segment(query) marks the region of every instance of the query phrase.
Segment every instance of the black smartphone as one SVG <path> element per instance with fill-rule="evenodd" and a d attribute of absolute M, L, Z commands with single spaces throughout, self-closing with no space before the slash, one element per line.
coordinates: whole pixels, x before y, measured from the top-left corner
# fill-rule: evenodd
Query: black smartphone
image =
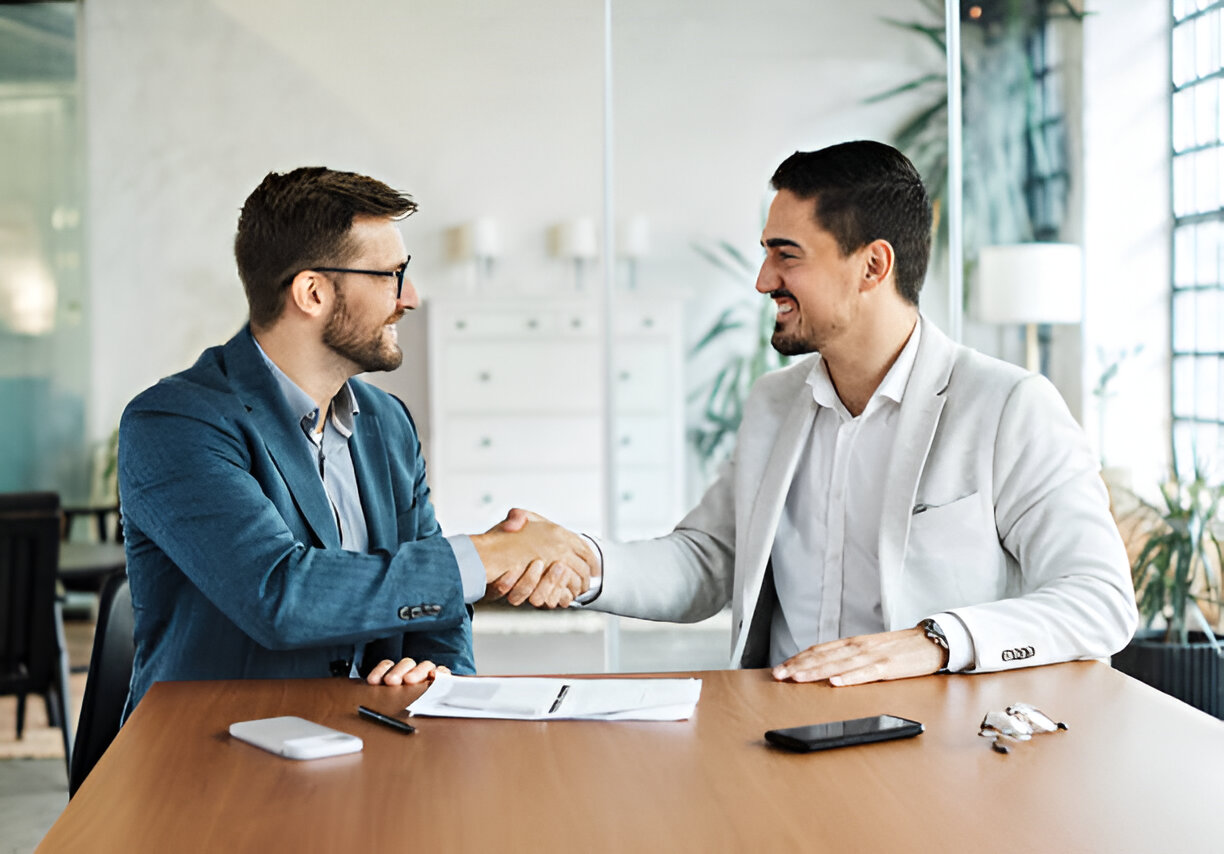
<path fill-rule="evenodd" d="M 765 739 L 772 744 L 795 752 L 807 752 L 916 736 L 925 729 L 922 723 L 891 715 L 884 714 L 876 716 L 804 726 L 772 730 L 765 732 Z"/>

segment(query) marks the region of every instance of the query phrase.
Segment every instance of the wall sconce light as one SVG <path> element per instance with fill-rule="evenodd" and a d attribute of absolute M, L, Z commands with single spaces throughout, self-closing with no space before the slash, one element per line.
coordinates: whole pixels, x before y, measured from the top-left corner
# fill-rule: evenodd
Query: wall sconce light
<path fill-rule="evenodd" d="M 598 246 L 596 226 L 593 219 L 586 217 L 580 217 L 555 226 L 551 231 L 551 248 L 554 256 L 571 260 L 574 264 L 576 289 L 580 291 L 584 289 L 584 264 L 598 257 Z"/>
<path fill-rule="evenodd" d="M 40 258 L 17 258 L 0 264 L 0 322 L 17 334 L 33 336 L 46 335 L 54 330 L 58 297 L 56 283 L 48 267 Z"/>
<path fill-rule="evenodd" d="M 489 217 L 480 217 L 462 225 L 456 230 L 454 255 L 461 259 L 474 261 L 475 267 L 476 287 L 482 287 L 492 279 L 494 261 L 502 252 L 500 232 L 496 221 Z"/>
<path fill-rule="evenodd" d="M 626 260 L 627 272 L 627 285 L 630 290 L 635 290 L 637 286 L 637 262 L 649 252 L 650 235 L 649 220 L 643 215 L 637 214 L 628 217 L 619 223 L 617 243 L 620 256 Z"/>
<path fill-rule="evenodd" d="M 1011 245 L 983 247 L 979 254 L 977 275 L 976 316 L 984 322 L 996 324 L 1024 324 L 1026 328 L 1026 367 L 1033 372 L 1045 372 L 1048 368 L 1048 338 L 1039 342 L 1038 326 L 1048 324 L 1073 324 L 1081 322 L 1083 311 L 1082 276 L 1082 251 L 1078 245 L 1054 243 L 1027 243 Z"/>
<path fill-rule="evenodd" d="M 5 209 L 0 214 L 0 328 L 6 327 L 18 335 L 40 336 L 52 332 L 55 328 L 58 291 L 56 279 L 40 248 L 40 241 L 32 219 L 25 211 L 12 212 Z"/>

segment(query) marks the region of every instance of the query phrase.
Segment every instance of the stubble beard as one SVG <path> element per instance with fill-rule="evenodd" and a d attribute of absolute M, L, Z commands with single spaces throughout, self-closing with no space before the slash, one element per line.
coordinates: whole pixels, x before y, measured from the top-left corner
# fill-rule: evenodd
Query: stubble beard
<path fill-rule="evenodd" d="M 356 364 L 362 372 L 389 371 L 397 369 L 403 362 L 403 351 L 398 345 L 387 340 L 384 323 L 371 333 L 362 329 L 348 312 L 343 291 L 337 288 L 333 310 L 324 328 L 322 340 L 332 351 Z M 393 322 L 403 316 L 401 312 L 388 319 L 387 323 Z"/>
<path fill-rule="evenodd" d="M 775 328 L 771 338 L 771 344 L 778 353 L 787 357 L 803 355 L 820 351 L 819 343 L 804 333 L 798 323 L 799 317 L 793 316 L 791 322 L 791 329 L 787 330 L 781 322 L 775 320 Z M 798 307 L 791 313 L 798 316 Z"/>
<path fill-rule="evenodd" d="M 810 341 L 795 333 L 782 330 L 776 326 L 771 339 L 771 344 L 778 353 L 784 356 L 797 356 L 816 352 L 820 349 L 815 342 Z"/>

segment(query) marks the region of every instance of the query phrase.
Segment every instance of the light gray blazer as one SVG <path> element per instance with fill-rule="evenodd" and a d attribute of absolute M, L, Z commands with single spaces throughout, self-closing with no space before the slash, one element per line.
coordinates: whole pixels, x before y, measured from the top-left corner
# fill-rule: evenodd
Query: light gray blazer
<path fill-rule="evenodd" d="M 885 629 L 903 629 L 945 610 L 958 615 L 974 640 L 974 670 L 989 671 L 1110 655 L 1128 643 L 1138 620 L 1127 559 L 1092 452 L 1057 391 L 1046 379 L 954 343 L 924 318 L 918 353 L 901 406 L 883 506 L 878 554 Z M 799 456 L 818 408 L 805 382 L 814 365 L 814 356 L 760 378 L 746 403 L 735 454 L 698 505 L 664 538 L 624 544 L 600 542 L 604 557 L 603 589 L 590 608 L 634 617 L 689 622 L 709 617 L 731 602 L 733 611 L 732 666 L 757 667 L 767 665 L 770 621 L 776 601 L 769 564 L 771 547 Z"/>

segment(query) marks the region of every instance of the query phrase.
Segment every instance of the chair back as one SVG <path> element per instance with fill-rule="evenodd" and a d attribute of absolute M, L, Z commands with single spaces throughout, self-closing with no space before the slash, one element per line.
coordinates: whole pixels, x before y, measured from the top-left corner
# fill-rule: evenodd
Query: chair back
<path fill-rule="evenodd" d="M 0 494 L 0 694 L 46 693 L 48 687 L 56 683 L 61 653 L 56 610 L 56 581 L 60 536 L 59 498 L 55 493 L 27 493 L 23 494 Z"/>
<path fill-rule="evenodd" d="M 99 614 L 69 774 L 69 797 L 74 794 L 116 735 L 122 722 L 122 715 L 128 693 L 134 657 L 133 611 L 126 573 L 119 572 L 108 576 L 100 595 Z"/>

